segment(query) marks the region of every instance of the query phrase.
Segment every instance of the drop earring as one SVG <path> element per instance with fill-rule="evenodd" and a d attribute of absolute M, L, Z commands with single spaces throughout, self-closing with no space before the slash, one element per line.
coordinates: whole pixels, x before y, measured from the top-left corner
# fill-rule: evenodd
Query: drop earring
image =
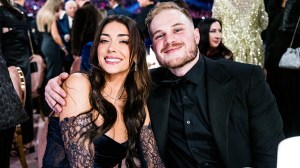
<path fill-rule="evenodd" d="M 134 68 L 135 73 L 137 70 L 137 63 L 135 63 Z"/>

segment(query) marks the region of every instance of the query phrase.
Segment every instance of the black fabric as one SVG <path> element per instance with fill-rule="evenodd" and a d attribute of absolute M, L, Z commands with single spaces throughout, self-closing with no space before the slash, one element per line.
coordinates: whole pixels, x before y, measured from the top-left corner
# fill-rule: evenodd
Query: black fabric
<path fill-rule="evenodd" d="M 299 7 L 294 6 L 292 10 L 297 9 L 298 15 L 294 15 L 285 11 L 292 6 L 289 6 L 294 3 L 299 3 L 300 1 L 288 0 L 286 5 L 286 9 L 279 11 L 270 24 L 268 31 L 269 42 L 266 49 L 266 65 L 265 65 L 267 72 L 267 81 L 269 85 L 272 92 L 276 98 L 276 101 L 283 120 L 284 130 L 286 138 L 300 135 L 300 126 L 299 121 L 300 115 L 299 110 L 300 112 L 300 86 L 300 71 L 296 70 L 281 69 L 278 66 L 279 61 L 284 53 L 290 45 L 299 15 Z M 282 24 L 286 18 L 294 18 L 293 20 L 289 20 L 289 25 L 295 25 L 290 31 L 279 31 L 279 27 L 283 25 Z M 296 33 L 292 48 L 300 47 L 300 35 Z M 268 10 L 273 11 L 277 4 L 277 9 L 282 4 L 278 3 L 271 6 L 274 7 Z M 300 31 L 300 24 L 297 30 Z M 292 16 L 287 16 L 288 13 Z M 274 3 L 272 0 L 270 3 Z"/>
<path fill-rule="evenodd" d="M 122 161 L 126 156 L 127 148 L 127 143 L 120 144 L 115 141 L 109 137 L 105 135 L 103 135 L 94 140 L 95 157 L 94 160 L 94 168 L 108 168 L 113 167 L 119 164 L 120 166 Z"/>
<path fill-rule="evenodd" d="M 9 168 L 10 166 L 10 153 L 12 145 L 14 135 L 15 131 L 15 127 L 11 127 L 11 128 L 4 130 L 0 130 L 0 145 L 1 143 L 0 152 L 0 162 L 1 168 Z"/>
<path fill-rule="evenodd" d="M 7 68 L 1 54 L 1 49 L 0 51 L 0 102 L 0 131 L 14 126 L 18 124 L 22 123 L 28 119 L 28 116 L 23 108 L 19 98 L 13 87 Z"/>
<path fill-rule="evenodd" d="M 272 168 L 276 167 L 277 150 L 278 144 L 284 137 L 282 130 L 282 121 L 279 112 L 277 108 L 276 101 L 265 81 L 265 75 L 260 67 L 246 64 L 239 63 L 223 59 L 221 60 L 213 60 L 203 57 L 205 64 L 205 72 L 208 114 L 211 128 L 222 162 L 226 168 L 246 167 L 267 168 Z M 168 156 L 167 149 L 168 144 L 167 137 L 169 128 L 168 127 L 171 89 L 166 87 L 162 87 L 158 84 L 165 79 L 170 72 L 168 68 L 161 67 L 151 70 L 153 83 L 147 103 L 151 120 L 151 124 L 160 155 L 164 161 Z"/>
<path fill-rule="evenodd" d="M 50 117 L 48 128 L 47 140 L 47 144 L 43 160 L 43 168 L 65 168 L 70 167 L 70 160 L 68 161 L 68 157 L 78 156 L 89 157 L 91 153 L 87 154 L 84 154 L 84 150 L 80 151 L 74 144 L 70 150 L 72 151 L 66 151 L 64 144 L 65 143 L 62 136 L 62 130 L 68 129 L 70 132 L 66 133 L 70 136 L 76 131 L 67 125 L 66 122 L 72 125 L 74 117 L 69 120 L 67 117 L 63 122 L 60 123 L 59 118 L 55 117 Z M 106 135 L 102 135 L 95 138 L 93 143 L 94 147 L 94 156 L 90 156 L 92 157 L 88 159 L 86 157 L 85 160 L 75 160 L 76 165 L 82 165 L 85 167 L 88 165 L 92 165 L 96 168 L 108 168 L 113 167 L 119 164 L 120 165 L 122 161 L 126 156 L 127 150 L 127 142 L 120 144 L 115 141 Z M 84 123 L 87 121 L 85 120 L 81 120 L 78 122 Z M 88 161 L 93 157 L 93 163 Z M 84 146 L 79 142 L 75 142 L 78 144 Z M 74 158 L 69 158 L 69 159 L 76 159 Z M 81 161 L 85 161 L 82 164 Z"/>
<path fill-rule="evenodd" d="M 145 20 L 148 14 L 155 6 L 155 4 L 151 4 L 145 7 L 141 8 L 141 12 L 137 14 L 137 15 L 135 19 L 138 25 L 138 26 L 143 33 L 145 38 L 146 39 L 150 38 L 149 35 L 147 27 L 145 23 Z"/>
<path fill-rule="evenodd" d="M 205 87 L 205 77 L 204 79 L 205 67 L 202 56 L 195 66 L 183 77 L 175 81 L 171 91 L 170 108 L 168 126 L 168 140 L 166 165 L 169 167 L 198 167 L 207 163 L 217 165 L 220 163 L 219 155 L 215 144 L 210 126 L 210 123 L 208 118 Z"/>
<path fill-rule="evenodd" d="M 46 64 L 46 71 L 44 81 L 44 83 L 48 83 L 49 80 L 59 75 L 62 71 L 62 57 L 60 54 L 60 49 L 58 45 L 55 42 L 50 33 L 46 32 L 43 32 L 42 34 L 43 40 L 42 38 L 41 49 L 42 54 L 43 52 L 45 62 Z M 45 115 L 49 115 L 52 109 L 49 107 L 44 98 L 43 99 L 43 112 Z"/>
<path fill-rule="evenodd" d="M 17 15 L 11 12 L 10 12 L 2 6 L 0 6 L 0 26 L 1 34 L 0 40 L 1 50 L 3 57 L 6 62 L 7 67 L 11 66 L 11 65 L 20 67 L 25 75 L 26 87 L 26 96 L 25 109 L 29 117 L 27 121 L 21 125 L 22 129 L 22 136 L 24 145 L 25 144 L 30 142 L 34 139 L 33 118 L 32 100 L 31 93 L 31 73 L 29 63 L 29 56 L 30 58 L 29 50 L 28 27 L 26 16 L 24 9 L 20 6 L 16 6 L 18 10 L 24 12 L 22 17 L 15 16 Z M 7 28 L 10 30 L 6 33 L 2 33 L 2 28 Z"/>
<path fill-rule="evenodd" d="M 93 41 L 98 23 L 102 20 L 102 18 L 99 11 L 98 10 L 92 3 L 87 1 L 84 5 L 75 12 L 75 15 L 73 21 L 72 31 L 71 46 L 72 54 L 75 55 L 79 56 L 81 55 L 81 51 L 83 46 L 90 41 Z"/>
<path fill-rule="evenodd" d="M 288 0 L 285 7 L 281 24 L 279 28 L 279 30 L 291 32 L 294 32 L 298 19 L 300 15 L 300 1 L 298 0 Z M 300 29 L 298 25 L 297 34 L 300 34 Z"/>
<path fill-rule="evenodd" d="M 61 129 L 59 123 L 59 118 L 57 117 L 49 117 L 48 131 L 47 138 L 47 144 L 45 152 L 43 159 L 43 168 L 67 168 L 69 167 L 69 163 L 64 149 L 64 145 L 61 134 Z"/>
<path fill-rule="evenodd" d="M 3 21 L 4 17 L 2 17 L 3 15 L 2 10 L 6 10 L 0 6 L 0 59 L 0 130 L 4 130 L 8 128 L 10 128 L 18 124 L 22 123 L 28 119 L 28 116 L 24 110 L 21 103 L 19 98 L 13 87 L 5 61 L 3 57 L 3 51 L 2 53 L 3 45 L 2 47 L 3 38 L 2 33 Z"/>

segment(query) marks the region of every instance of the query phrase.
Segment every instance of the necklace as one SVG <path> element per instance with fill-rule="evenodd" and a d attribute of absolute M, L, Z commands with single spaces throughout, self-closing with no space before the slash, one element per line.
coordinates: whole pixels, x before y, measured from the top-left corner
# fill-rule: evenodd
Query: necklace
<path fill-rule="evenodd" d="M 105 95 L 109 97 L 114 100 L 115 100 L 119 99 L 122 95 L 125 89 L 124 88 L 123 86 L 120 94 L 121 95 L 118 95 L 114 97 L 107 93 L 103 88 L 102 92 L 103 91 L 104 94 L 105 92 Z M 108 85 L 111 89 L 112 91 L 112 89 L 109 83 L 108 84 Z"/>

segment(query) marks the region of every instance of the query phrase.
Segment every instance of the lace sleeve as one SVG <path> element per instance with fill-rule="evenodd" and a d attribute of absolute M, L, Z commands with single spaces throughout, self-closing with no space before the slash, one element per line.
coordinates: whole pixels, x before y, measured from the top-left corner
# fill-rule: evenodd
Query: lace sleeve
<path fill-rule="evenodd" d="M 164 168 L 165 167 L 159 155 L 158 150 L 152 129 L 151 125 L 150 124 L 148 125 L 144 125 L 141 130 L 140 139 L 141 146 L 144 159 L 146 161 L 147 167 L 162 168 Z"/>
<path fill-rule="evenodd" d="M 66 152 L 66 154 L 70 163 L 70 167 L 93 167 L 94 155 L 94 149 L 93 144 L 90 145 L 88 140 L 84 140 L 82 136 L 83 133 L 87 130 L 92 128 L 92 124 L 88 124 L 92 121 L 89 114 L 85 115 L 83 115 L 76 117 L 78 118 L 74 117 L 66 118 L 60 122 L 61 128 L 62 137 L 63 139 Z"/>

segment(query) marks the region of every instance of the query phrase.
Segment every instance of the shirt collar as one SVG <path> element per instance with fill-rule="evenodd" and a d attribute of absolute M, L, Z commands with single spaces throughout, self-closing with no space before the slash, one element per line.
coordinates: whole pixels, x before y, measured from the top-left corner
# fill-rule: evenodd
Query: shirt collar
<path fill-rule="evenodd" d="M 205 63 L 202 55 L 200 55 L 200 57 L 196 64 L 183 76 L 187 78 L 187 80 L 188 80 L 197 85 L 199 85 L 201 81 L 203 81 L 204 76 L 205 72 Z"/>
<path fill-rule="evenodd" d="M 196 64 L 182 77 L 178 77 L 169 71 L 168 70 L 167 78 L 162 82 L 165 83 L 169 83 L 171 81 L 175 81 L 179 79 L 184 79 L 190 82 L 191 83 L 198 85 L 203 81 L 205 72 L 205 62 L 202 55 L 200 55 L 200 57 Z"/>

